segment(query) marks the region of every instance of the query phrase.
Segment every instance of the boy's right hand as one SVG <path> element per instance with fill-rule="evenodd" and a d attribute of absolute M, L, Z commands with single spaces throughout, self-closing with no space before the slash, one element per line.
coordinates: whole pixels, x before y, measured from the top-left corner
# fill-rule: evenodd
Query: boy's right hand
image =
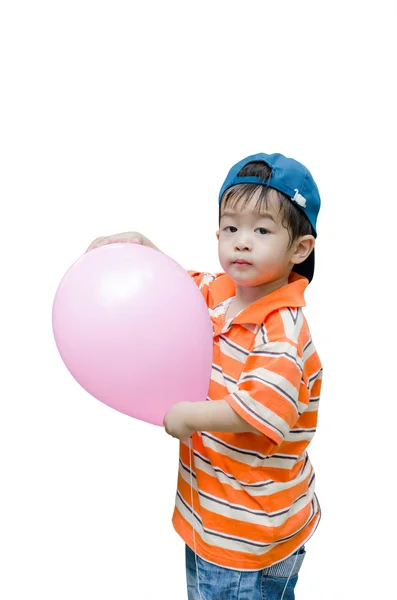
<path fill-rule="evenodd" d="M 158 250 L 158 248 L 144 236 L 138 232 L 126 232 L 105 237 L 101 237 L 97 238 L 91 243 L 86 252 L 92 250 L 101 246 L 110 244 L 115 243 L 133 243 L 143 245 Z"/>

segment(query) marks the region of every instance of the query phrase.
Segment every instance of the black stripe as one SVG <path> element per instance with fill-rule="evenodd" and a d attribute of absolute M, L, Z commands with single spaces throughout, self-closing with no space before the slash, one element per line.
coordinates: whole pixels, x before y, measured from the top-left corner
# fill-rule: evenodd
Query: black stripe
<path fill-rule="evenodd" d="M 234 349 L 240 352 L 246 356 L 250 355 L 249 351 L 248 351 L 241 347 L 235 344 L 226 338 L 225 336 L 221 335 L 220 338 L 221 339 L 228 345 Z"/>
<path fill-rule="evenodd" d="M 194 511 L 190 505 L 188 505 L 181 495 L 179 491 L 177 491 L 177 495 L 181 502 L 190 513 L 196 518 L 197 522 L 201 524 L 203 527 L 202 520 L 200 516 Z M 205 531 L 206 531 L 204 527 L 203 528 L 204 530 Z"/>
<path fill-rule="evenodd" d="M 240 507 L 217 498 L 212 497 L 208 495 L 203 492 L 199 491 L 199 496 L 200 496 L 208 500 L 224 506 L 232 508 L 234 510 L 248 513 L 254 515 L 272 517 L 280 516 L 280 515 L 288 513 L 290 509 L 290 507 L 277 512 L 272 513 L 268 513 L 265 511 L 253 511 L 244 507 Z"/>
<path fill-rule="evenodd" d="M 307 432 L 316 432 L 316 428 L 297 428 L 295 429 L 291 429 L 290 432 L 292 434 Z"/>
<path fill-rule="evenodd" d="M 200 460 L 201 460 L 210 466 L 214 471 L 223 475 L 227 478 L 236 482 L 243 487 L 251 488 L 255 488 L 266 487 L 276 482 L 270 479 L 264 482 L 251 483 L 253 484 L 243 482 L 237 479 L 232 475 L 225 472 L 219 467 L 212 465 L 211 461 L 203 456 L 199 452 L 193 451 L 194 456 Z M 179 463 L 184 464 L 181 462 L 181 458 Z M 184 465 L 185 469 L 187 467 Z"/>
<path fill-rule="evenodd" d="M 270 518 L 280 516 L 289 512 L 294 505 L 307 496 L 308 492 L 302 494 L 293 501 L 293 502 L 288 508 L 277 511 L 271 512 L 269 513 L 263 510 L 259 511 L 253 511 L 244 507 L 237 506 L 233 504 L 208 495 L 203 492 L 199 491 L 199 496 L 207 499 L 208 500 L 233 509 L 239 511 L 248 513 L 254 515 L 265 516 Z"/>
<path fill-rule="evenodd" d="M 226 448 L 234 451 L 240 454 L 255 457 L 264 460 L 265 456 L 252 451 L 244 450 L 239 449 L 225 443 L 225 442 L 214 436 L 212 436 L 205 432 L 202 432 L 202 437 L 205 437 L 217 443 Z"/>
<path fill-rule="evenodd" d="M 280 394 L 288 399 L 292 402 L 298 412 L 298 405 L 297 403 L 292 396 L 291 396 L 286 392 L 279 386 L 273 383 L 261 378 L 257 376 L 250 375 L 246 375 L 239 381 L 241 382 L 251 380 L 259 381 L 260 382 L 267 386 L 272 388 L 278 390 Z"/>
<path fill-rule="evenodd" d="M 244 402 L 238 394 L 235 393 L 231 396 L 238 399 L 240 403 L 244 406 L 245 410 L 255 416 L 258 420 L 267 425 L 272 429 L 279 433 L 283 440 L 284 440 L 284 434 L 282 431 L 269 421 L 267 420 L 257 413 L 250 407 Z"/>
<path fill-rule="evenodd" d="M 221 534 L 217 532 L 211 531 L 203 527 L 204 531 L 209 535 L 210 535 L 224 539 L 234 541 L 251 546 L 261 548 L 265 548 L 271 545 L 270 543 L 258 543 L 233 536 L 228 536 L 224 534 Z"/>
<path fill-rule="evenodd" d="M 178 491 L 177 495 L 181 502 L 185 507 L 196 519 L 200 523 L 202 527 L 204 532 L 208 535 L 212 535 L 212 536 L 247 544 L 256 547 L 264 548 L 270 546 L 270 543 L 257 543 L 242 539 L 234 536 L 230 536 L 223 534 L 218 533 L 208 529 L 203 526 L 201 518 L 193 511 L 191 506 L 187 504 Z"/>
<path fill-rule="evenodd" d="M 283 455 L 279 454 L 267 455 L 259 454 L 255 452 L 246 450 L 242 450 L 233 446 L 229 445 L 218 438 L 209 434 L 206 432 L 202 432 L 202 438 L 207 438 L 217 443 L 226 448 L 236 452 L 236 453 L 249 456 L 255 457 L 261 459 L 262 461 L 270 459 L 274 457 L 287 460 L 295 460 L 300 457 L 296 455 Z"/>
<path fill-rule="evenodd" d="M 185 465 L 182 461 L 183 460 L 179 459 L 180 466 L 190 475 L 192 475 L 193 478 L 197 480 L 197 477 L 195 472 L 193 472 L 193 470 Z"/>
<path fill-rule="evenodd" d="M 289 312 L 294 323 L 294 325 L 296 325 L 299 313 L 297 308 L 296 310 L 296 316 L 294 316 L 293 312 L 289 306 L 287 309 Z"/>
<path fill-rule="evenodd" d="M 308 384 L 309 384 L 313 381 L 316 380 L 322 371 L 322 369 L 323 371 L 322 366 L 318 371 L 310 376 L 308 380 Z"/>
<path fill-rule="evenodd" d="M 264 344 L 268 343 L 268 339 L 266 334 L 266 330 L 263 324 L 261 326 L 261 330 L 263 342 Z"/>
<path fill-rule="evenodd" d="M 296 461 L 299 457 L 299 455 L 290 455 L 278 454 L 276 453 L 265 457 L 265 460 L 269 460 L 273 458 L 283 459 L 288 460 L 292 460 Z"/>
<path fill-rule="evenodd" d="M 238 380 L 234 379 L 231 377 L 227 375 L 225 375 L 221 367 L 217 367 L 219 366 L 213 364 L 212 367 L 215 371 L 219 372 L 223 377 L 224 379 L 232 383 L 237 384 L 238 382 Z"/>
<path fill-rule="evenodd" d="M 307 520 L 300 529 L 295 532 L 289 536 L 276 540 L 276 544 L 286 541 L 293 538 L 294 537 L 298 534 L 309 524 L 316 514 L 314 508 L 314 502 L 312 499 L 311 504 L 311 513 L 308 519 Z"/>
<path fill-rule="evenodd" d="M 306 453 L 305 459 L 303 465 L 302 469 L 301 469 L 298 478 L 303 473 L 305 469 L 308 462 L 308 454 Z"/>
<path fill-rule="evenodd" d="M 270 543 L 259 543 L 228 535 L 219 533 L 208 529 L 204 527 L 201 519 L 192 508 L 191 506 L 187 504 L 178 491 L 177 495 L 181 502 L 185 507 L 196 519 L 198 523 L 202 526 L 203 530 L 207 535 L 211 535 L 215 537 L 218 537 L 223 539 L 235 541 L 239 543 L 246 544 L 255 547 L 263 548 L 267 547 L 271 545 Z M 315 515 L 314 504 L 314 499 L 311 502 L 311 513 L 308 519 L 301 528 L 289 536 L 276 541 L 277 544 L 288 540 L 294 537 L 308 525 Z"/>
<path fill-rule="evenodd" d="M 292 360 L 302 374 L 303 369 L 299 364 L 295 356 L 289 354 L 286 352 L 277 352 L 254 350 L 251 354 L 259 356 L 284 356 Z"/>

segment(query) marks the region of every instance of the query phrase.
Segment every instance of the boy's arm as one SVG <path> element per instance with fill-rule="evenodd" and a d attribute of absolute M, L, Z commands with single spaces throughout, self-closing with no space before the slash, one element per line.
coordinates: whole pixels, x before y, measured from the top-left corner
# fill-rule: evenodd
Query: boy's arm
<path fill-rule="evenodd" d="M 100 237 L 94 240 L 90 245 L 87 250 L 87 252 L 94 249 L 104 245 L 115 243 L 134 243 L 142 245 L 159 251 L 159 249 L 147 238 L 139 232 L 125 232 L 105 237 Z"/>
<path fill-rule="evenodd" d="M 318 396 L 322 370 L 317 356 L 313 355 L 310 360 L 311 366 L 303 381 L 302 362 L 296 344 L 286 339 L 275 342 L 268 342 L 254 349 L 248 357 L 236 389 L 222 400 L 193 403 L 184 402 L 174 406 L 166 416 L 164 422 L 167 432 L 180 439 L 188 438 L 194 431 L 233 432 L 255 432 L 262 435 L 269 440 L 274 450 L 283 442 L 302 414 L 307 409 L 311 393 Z M 310 412 L 305 420 L 306 425 L 310 430 L 315 429 L 315 412 Z"/>
<path fill-rule="evenodd" d="M 201 402 L 180 402 L 171 407 L 164 418 L 163 424 L 167 433 L 173 437 L 182 440 L 189 438 L 196 431 L 203 431 L 245 433 L 260 433 L 253 427 L 237 414 L 225 399 L 212 402 L 207 401 Z"/>
<path fill-rule="evenodd" d="M 226 400 L 220 400 L 211 402 L 207 401 L 200 402 L 188 403 L 187 412 L 186 423 L 188 427 L 195 431 L 202 431 L 225 432 L 240 433 L 249 432 L 260 433 L 252 426 L 235 412 Z"/>
<path fill-rule="evenodd" d="M 114 243 L 133 243 L 142 245 L 161 252 L 161 250 L 146 237 L 142 234 L 138 232 L 126 232 L 104 237 L 98 237 L 91 243 L 86 252 L 93 250 L 102 246 Z M 209 289 L 208 282 L 204 278 L 206 274 L 200 272 L 188 270 L 187 272 L 199 288 L 206 302 Z"/>

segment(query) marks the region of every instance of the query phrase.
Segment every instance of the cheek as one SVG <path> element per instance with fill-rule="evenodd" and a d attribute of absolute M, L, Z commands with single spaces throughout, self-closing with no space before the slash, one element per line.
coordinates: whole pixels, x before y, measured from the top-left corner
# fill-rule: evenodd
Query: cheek
<path fill-rule="evenodd" d="M 225 241 L 223 237 L 220 237 L 218 240 L 218 249 L 219 253 L 224 252 L 226 247 Z"/>
<path fill-rule="evenodd" d="M 230 254 L 227 249 L 227 245 L 222 241 L 221 240 L 218 244 L 218 254 L 220 262 L 223 268 L 225 262 L 227 262 L 228 255 Z"/>
<path fill-rule="evenodd" d="M 225 254 L 224 247 L 223 245 L 219 243 L 218 246 L 218 254 L 220 259 L 222 259 L 223 258 Z"/>

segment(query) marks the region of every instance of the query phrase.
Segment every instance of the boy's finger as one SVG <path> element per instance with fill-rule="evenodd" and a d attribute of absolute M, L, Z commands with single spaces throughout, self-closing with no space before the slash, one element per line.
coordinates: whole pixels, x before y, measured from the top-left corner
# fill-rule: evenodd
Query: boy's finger
<path fill-rule="evenodd" d="M 105 238 L 106 237 L 102 237 L 95 239 L 90 245 L 87 249 L 86 252 L 87 252 L 94 249 L 102 243 Z"/>

